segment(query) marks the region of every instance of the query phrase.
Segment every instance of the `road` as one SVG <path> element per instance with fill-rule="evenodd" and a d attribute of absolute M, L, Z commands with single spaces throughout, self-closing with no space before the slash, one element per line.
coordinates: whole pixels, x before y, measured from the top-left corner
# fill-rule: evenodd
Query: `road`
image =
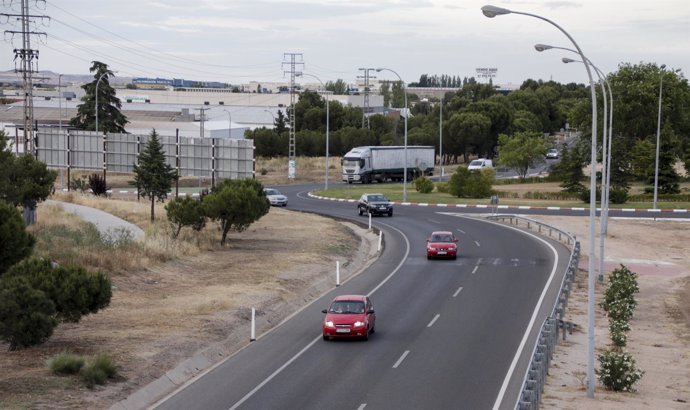
<path fill-rule="evenodd" d="M 521 385 L 534 337 L 552 306 L 570 253 L 562 245 L 504 226 L 469 217 L 447 210 L 398 205 L 394 217 L 373 217 L 373 226 L 383 231 L 385 245 L 381 257 L 365 272 L 336 288 L 246 348 L 157 404 L 158 409 L 398 409 L 439 408 L 468 409 L 513 408 Z M 323 341 L 321 337 L 322 310 L 336 294 L 367 294 L 372 298 L 377 314 L 377 332 L 367 341 Z M 307 197 L 308 187 L 293 186 L 280 188 L 290 199 L 289 208 L 366 222 L 368 218 L 356 216 L 356 204 L 315 199 Z M 425 240 L 431 230 L 452 229 L 460 239 L 460 257 L 455 261 L 427 260 L 424 252 Z"/>

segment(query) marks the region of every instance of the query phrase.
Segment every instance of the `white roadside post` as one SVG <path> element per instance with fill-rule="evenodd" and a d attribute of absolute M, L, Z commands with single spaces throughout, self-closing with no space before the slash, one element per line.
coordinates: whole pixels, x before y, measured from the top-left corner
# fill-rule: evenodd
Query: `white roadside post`
<path fill-rule="evenodd" d="M 339 287 L 340 285 L 340 265 L 339 261 L 336 261 L 336 287 Z"/>
<path fill-rule="evenodd" d="M 255 333 L 255 308 L 252 308 L 251 311 L 251 327 L 250 342 L 252 342 L 256 340 Z"/>
<path fill-rule="evenodd" d="M 380 231 L 379 234 L 378 243 L 377 252 L 380 252 L 382 247 L 382 239 L 383 231 Z"/>

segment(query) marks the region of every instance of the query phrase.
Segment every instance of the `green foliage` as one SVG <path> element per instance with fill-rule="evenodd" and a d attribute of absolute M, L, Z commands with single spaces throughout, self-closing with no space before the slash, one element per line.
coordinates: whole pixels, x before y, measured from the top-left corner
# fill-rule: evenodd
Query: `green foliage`
<path fill-rule="evenodd" d="M 32 253 L 35 242 L 34 236 L 27 232 L 24 222 L 20 214 L 16 208 L 0 200 L 0 276 L 13 265 L 27 257 Z"/>
<path fill-rule="evenodd" d="M 597 356 L 601 368 L 595 370 L 600 381 L 608 390 L 617 391 L 634 391 L 633 385 L 643 376 L 644 372 L 636 367 L 636 363 L 630 354 L 624 351 L 614 350 L 607 350 Z"/>
<path fill-rule="evenodd" d="M 628 322 L 623 320 L 609 320 L 609 327 L 610 337 L 612 341 L 614 346 L 618 348 L 622 348 L 626 346 L 627 342 L 627 336 L 626 332 L 630 330 L 630 326 Z"/>
<path fill-rule="evenodd" d="M 116 96 L 116 92 L 109 82 L 110 77 L 114 75 L 107 65 L 98 61 L 93 61 L 89 71 L 94 73 L 94 80 L 82 86 L 86 94 L 81 98 L 82 104 L 77 105 L 77 112 L 76 116 L 70 119 L 70 125 L 82 130 L 96 130 L 96 92 L 98 92 L 97 100 L 98 110 L 98 131 L 105 133 L 111 132 L 118 133 L 125 133 L 126 131 L 124 127 L 128 122 L 127 118 L 121 113 L 121 102 Z"/>
<path fill-rule="evenodd" d="M 48 360 L 48 366 L 52 373 L 59 375 L 68 375 L 77 374 L 83 367 L 85 363 L 85 360 L 83 356 L 73 353 L 65 351 L 60 353 Z"/>
<path fill-rule="evenodd" d="M 89 176 L 89 187 L 95 196 L 102 196 L 106 197 L 108 195 L 107 191 L 111 189 L 106 185 L 106 181 L 103 175 L 98 173 L 94 173 Z"/>
<path fill-rule="evenodd" d="M 609 280 L 601 305 L 609 317 L 615 320 L 629 320 L 632 316 L 632 312 L 637 304 L 634 297 L 635 293 L 639 293 L 639 286 L 637 282 L 637 274 L 625 266 L 621 264 L 620 267 L 612 271 L 609 275 Z"/>
<path fill-rule="evenodd" d="M 469 172 L 466 167 L 458 167 L 455 172 L 451 177 L 448 183 L 448 190 L 450 194 L 457 197 L 474 198 L 485 198 L 491 196 L 491 190 L 495 177 L 495 171 L 492 169 L 484 169 L 478 172 Z"/>
<path fill-rule="evenodd" d="M 96 355 L 91 364 L 94 367 L 102 370 L 108 378 L 113 378 L 117 373 L 117 367 L 114 363 L 112 358 L 109 354 L 105 353 L 100 353 Z"/>
<path fill-rule="evenodd" d="M 89 189 L 89 185 L 86 179 L 87 178 L 83 176 L 79 178 L 75 177 L 71 179 L 68 183 L 69 187 L 70 190 L 84 192 Z"/>
<path fill-rule="evenodd" d="M 81 369 L 80 374 L 82 379 L 88 388 L 92 389 L 96 385 L 104 385 L 108 377 L 104 370 L 91 364 L 90 364 Z"/>
<path fill-rule="evenodd" d="M 73 267 L 53 266 L 51 261 L 31 258 L 16 264 L 6 273 L 6 277 L 23 278 L 32 288 L 41 291 L 54 305 L 56 317 L 59 321 L 70 322 L 78 322 L 83 315 L 96 312 L 108 306 L 112 295 L 110 279 L 104 274 L 100 272 L 91 273 L 80 267 Z"/>
<path fill-rule="evenodd" d="M 33 288 L 25 278 L 11 278 L 4 276 L 0 281 L 0 339 L 9 344 L 9 350 L 15 350 L 43 343 L 52 335 L 53 330 L 57 324 L 55 304 L 43 291 Z"/>
<path fill-rule="evenodd" d="M 263 191 L 263 185 L 254 179 L 226 179 L 214 187 L 211 193 L 202 200 L 205 216 L 219 223 L 222 233 L 221 244 L 225 244 L 228 232 L 232 229 L 238 232 L 244 231 L 249 225 L 268 213 L 270 205 Z"/>
<path fill-rule="evenodd" d="M 446 182 L 439 182 L 435 184 L 437 192 L 442 193 L 449 193 L 449 184 Z"/>
<path fill-rule="evenodd" d="M 186 226 L 189 226 L 196 231 L 200 231 L 206 225 L 206 218 L 201 200 L 197 200 L 191 197 L 178 197 L 169 202 L 165 207 L 168 219 L 173 228 L 173 238 L 177 238 L 182 228 Z"/>
<path fill-rule="evenodd" d="M 15 157 L 12 153 L 7 151 L 8 145 L 4 132 L 0 132 L 0 201 L 5 201 L 15 206 L 22 206 L 33 210 L 37 203 L 46 199 L 53 192 L 53 185 L 57 175 L 56 171 L 48 170 L 46 164 L 38 160 L 32 154 L 25 154 Z"/>
<path fill-rule="evenodd" d="M 145 148 L 140 154 L 138 158 L 139 163 L 133 165 L 134 180 L 129 183 L 137 188 L 141 196 L 150 198 L 151 204 L 151 221 L 155 220 L 154 207 L 154 203 L 156 199 L 162 202 L 167 198 L 167 194 L 171 191 L 172 183 L 178 178 L 177 173 L 170 165 L 166 163 L 165 154 L 155 129 L 150 133 L 150 138 Z"/>
<path fill-rule="evenodd" d="M 609 199 L 610 203 L 615 204 L 622 204 L 628 202 L 628 190 L 624 187 L 618 187 L 612 186 L 609 191 Z"/>
<path fill-rule="evenodd" d="M 534 132 L 518 132 L 511 136 L 505 134 L 499 135 L 499 145 L 501 154 L 498 160 L 498 164 L 512 169 L 516 171 L 521 179 L 525 178 L 530 167 L 531 167 L 543 158 L 548 148 L 547 142 L 543 134 Z"/>
<path fill-rule="evenodd" d="M 422 176 L 414 180 L 414 184 L 416 191 L 425 194 L 427 194 L 433 191 L 434 187 L 434 183 L 428 178 L 424 176 Z"/>

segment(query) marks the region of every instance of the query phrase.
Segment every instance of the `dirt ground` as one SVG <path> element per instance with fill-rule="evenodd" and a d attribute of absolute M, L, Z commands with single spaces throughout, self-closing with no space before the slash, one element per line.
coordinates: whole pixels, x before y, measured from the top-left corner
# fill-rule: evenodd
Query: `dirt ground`
<path fill-rule="evenodd" d="M 576 324 L 576 330 L 557 346 L 544 393 L 542 408 L 557 409 L 690 409 L 690 245 L 690 221 L 674 222 L 659 220 L 610 219 L 608 233 L 605 239 L 605 273 L 623 264 L 637 274 L 640 291 L 636 296 L 638 303 L 628 336 L 628 351 L 632 354 L 637 366 L 646 373 L 635 386 L 638 391 L 630 393 L 616 393 L 607 391 L 597 382 L 593 399 L 587 397 L 586 385 L 588 340 L 587 300 L 588 252 L 588 219 L 567 217 L 540 217 L 535 218 L 575 234 L 581 242 L 582 256 L 575 291 L 570 298 L 566 319 Z M 605 289 L 604 284 L 596 286 L 595 346 L 597 354 L 610 345 L 607 319 L 598 305 Z M 599 258 L 599 236 L 600 228 L 597 223 L 596 253 Z M 595 264 L 598 273 L 599 260 Z"/>

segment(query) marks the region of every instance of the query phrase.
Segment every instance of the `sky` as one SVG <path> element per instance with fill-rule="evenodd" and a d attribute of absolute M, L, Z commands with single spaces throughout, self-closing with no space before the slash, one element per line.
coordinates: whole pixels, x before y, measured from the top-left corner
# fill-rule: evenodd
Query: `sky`
<path fill-rule="evenodd" d="M 370 72 L 378 79 L 397 80 L 398 76 L 408 83 L 418 81 L 421 74 L 468 77 L 477 76 L 477 68 L 496 68 L 495 84 L 520 84 L 527 79 L 585 83 L 589 80 L 582 64 L 563 64 L 561 57 L 579 58 L 574 54 L 559 49 L 537 53 L 533 46 L 539 43 L 574 49 L 573 43 L 555 26 L 535 17 L 514 14 L 486 18 L 480 8 L 487 4 L 544 17 L 561 27 L 576 41 L 587 58 L 604 73 L 615 72 L 621 63 L 653 63 L 679 70 L 686 78 L 690 69 L 690 3 L 686 0 L 568 0 L 552 1 L 506 0 L 493 3 L 488 0 L 184 0 L 29 0 L 32 32 L 30 48 L 39 50 L 38 69 L 65 74 L 88 74 L 92 60 L 104 62 L 119 76 L 177 78 L 190 80 L 227 82 L 232 84 L 289 80 L 289 53 L 296 53 L 297 69 L 327 82 L 341 79 L 349 84 L 365 73 L 359 68 L 386 68 L 393 71 Z M 5 33 L 0 46 L 0 71 L 15 69 L 14 50 L 23 48 L 21 36 L 10 32 L 23 30 L 16 17 L 0 16 L 0 25 Z M 0 14 L 21 14 L 21 0 L 3 0 L 0 4 Z"/>

